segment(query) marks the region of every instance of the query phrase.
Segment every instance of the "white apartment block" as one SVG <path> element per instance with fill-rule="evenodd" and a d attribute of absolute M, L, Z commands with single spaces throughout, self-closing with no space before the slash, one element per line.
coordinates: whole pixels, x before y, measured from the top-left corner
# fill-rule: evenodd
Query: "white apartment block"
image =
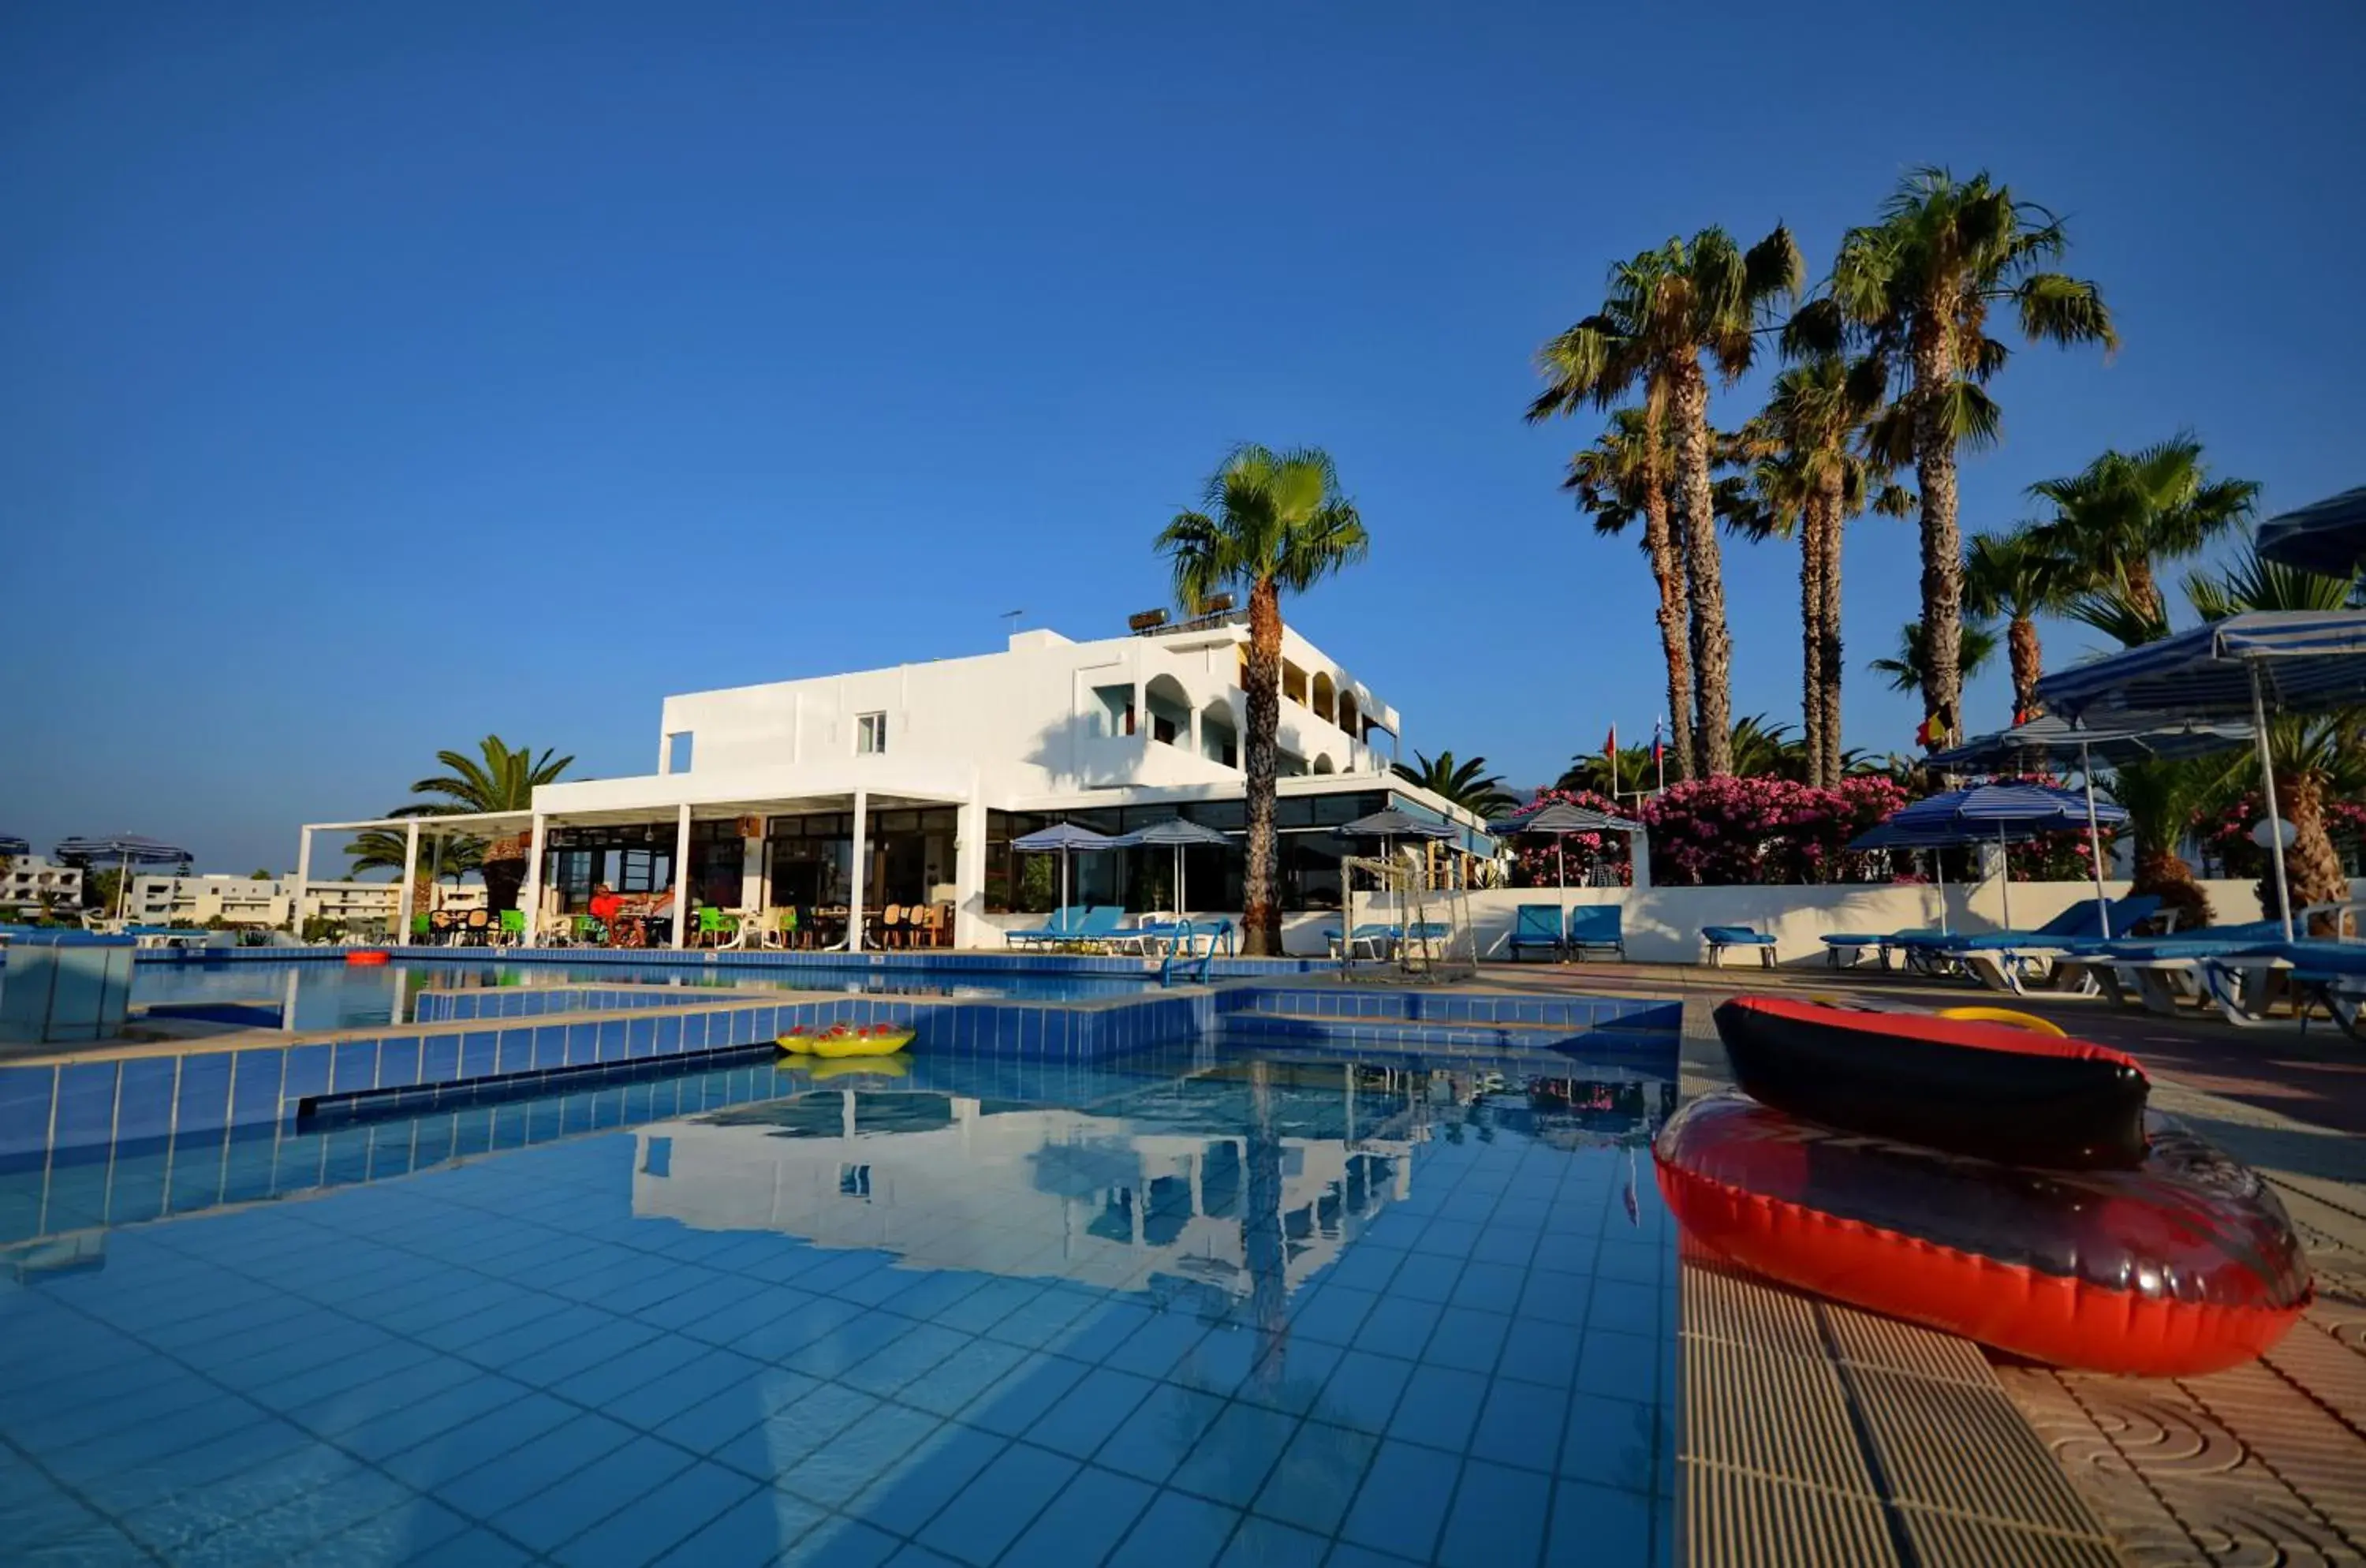
<path fill-rule="evenodd" d="M 18 854 L 10 856 L 4 870 L 0 868 L 0 914 L 35 916 L 52 905 L 62 912 L 78 912 L 82 902 L 83 871 L 77 867 L 57 863 L 38 855 Z"/>
<path fill-rule="evenodd" d="M 133 924 L 164 926 L 177 921 L 204 926 L 217 919 L 232 926 L 279 927 L 288 925 L 290 908 L 297 907 L 296 883 L 291 879 L 260 879 L 224 874 L 133 875 L 127 896 L 126 919 Z M 396 919 L 401 890 L 390 882 L 332 881 L 305 883 L 300 906 L 304 919 L 325 918 L 356 929 L 390 929 Z M 479 884 L 437 888 L 438 908 L 456 909 L 483 907 L 484 888 Z"/>
<path fill-rule="evenodd" d="M 661 705 L 653 774 L 542 785 L 527 812 L 307 825 L 299 855 L 301 886 L 316 833 L 380 827 L 412 834 L 423 867 L 435 833 L 530 834 L 529 872 L 520 900 L 533 931 L 547 930 L 544 916 L 581 911 L 596 886 L 653 897 L 683 882 L 693 897 L 673 906 L 819 909 L 844 916 L 859 946 L 864 906 L 952 904 L 961 945 L 998 942 L 997 919 L 1042 912 L 1056 894 L 1043 857 L 1012 855 L 1009 840 L 1064 818 L 1111 835 L 1178 814 L 1234 837 L 1235 847 L 1188 852 L 1189 913 L 1238 910 L 1246 619 L 1234 613 L 1081 643 L 1047 629 L 1018 632 L 996 653 L 670 696 Z M 1468 848 L 1492 850 L 1479 819 L 1392 774 L 1401 729 L 1396 710 L 1294 629 L 1286 633 L 1279 732 L 1280 867 L 1284 908 L 1335 908 L 1344 845 L 1332 828 L 1390 806 L 1461 828 Z M 1164 850 L 1077 855 L 1072 901 L 1171 910 L 1172 855 Z"/>

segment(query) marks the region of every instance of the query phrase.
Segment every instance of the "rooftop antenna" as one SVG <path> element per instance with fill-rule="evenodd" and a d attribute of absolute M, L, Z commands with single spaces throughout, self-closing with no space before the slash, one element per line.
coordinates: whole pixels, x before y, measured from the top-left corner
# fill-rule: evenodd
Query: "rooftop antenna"
<path fill-rule="evenodd" d="M 1026 612 L 1021 608 L 1002 613 L 1000 617 L 1008 623 L 1007 633 L 1013 634 L 1020 628 L 1020 619 Z"/>

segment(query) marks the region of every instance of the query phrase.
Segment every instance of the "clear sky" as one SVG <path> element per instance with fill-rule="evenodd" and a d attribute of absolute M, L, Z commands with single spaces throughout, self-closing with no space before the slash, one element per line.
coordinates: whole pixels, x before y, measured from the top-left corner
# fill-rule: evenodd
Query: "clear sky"
<path fill-rule="evenodd" d="M 12 654 L 0 684 L 0 833 L 149 832 L 191 847 L 205 870 L 290 865 L 298 821 L 384 811 L 445 747 L 488 732 L 572 751 L 593 776 L 650 771 L 662 694 L 986 649 L 1009 609 L 1082 638 L 1166 596 L 1149 539 L 1234 441 L 1327 446 L 1372 531 L 1370 563 L 1289 608 L 1295 622 L 1405 714 L 1407 747 L 1482 753 L 1518 784 L 1546 779 L 1616 722 L 1630 741 L 1648 734 L 1662 689 L 1646 569 L 1632 544 L 1595 539 L 1555 483 L 1597 421 L 1525 427 L 1537 344 L 1597 304 L 1609 262 L 1712 221 L 1749 241 L 1786 220 L 1818 270 L 1911 164 L 1989 169 L 2070 219 L 2071 270 L 2101 280 L 2126 340 L 2119 355 L 2023 350 L 1997 384 L 2007 439 L 1966 468 L 1966 526 L 2011 524 L 2026 483 L 2191 425 L 2222 470 L 2264 480 L 2271 510 L 2363 480 L 2366 240 L 2365 12 L 2355 2 L 1635 6 L 820 5 L 10 6 L 0 20 L 0 581 Z M 1912 525 L 1867 518 L 1847 547 L 1848 742 L 1903 750 L 1920 714 L 1862 671 L 1916 609 Z M 1738 712 L 1797 722 L 1796 555 L 1735 545 L 1729 551 Z M 2007 718 L 2000 674 L 1971 699 L 1976 727 Z M 1763 375 L 1712 400 L 1720 421 L 1754 408 Z"/>

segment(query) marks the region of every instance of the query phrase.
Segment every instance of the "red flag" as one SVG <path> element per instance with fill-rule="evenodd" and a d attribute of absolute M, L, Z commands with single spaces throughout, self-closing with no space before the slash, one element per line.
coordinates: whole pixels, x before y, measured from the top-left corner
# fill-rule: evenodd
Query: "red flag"
<path fill-rule="evenodd" d="M 1615 761 L 1618 752 L 1617 736 L 1615 722 L 1613 722 L 1609 728 L 1605 746 L 1605 755 Z"/>

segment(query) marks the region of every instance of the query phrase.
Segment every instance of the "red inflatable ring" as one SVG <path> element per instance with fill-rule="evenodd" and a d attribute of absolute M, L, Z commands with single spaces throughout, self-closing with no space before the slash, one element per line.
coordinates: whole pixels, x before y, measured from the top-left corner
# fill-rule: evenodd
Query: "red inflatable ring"
<path fill-rule="evenodd" d="M 349 965 L 360 966 L 381 965 L 389 962 L 389 954 L 382 950 L 357 949 L 348 952 L 344 956 L 344 962 Z"/>
<path fill-rule="evenodd" d="M 2303 1249 L 2275 1194 L 2253 1173 L 2169 1121 L 2151 1118 L 2148 1154 L 2135 1169 L 2064 1171 L 2020 1168 L 1820 1126 L 1730 1092 L 1694 1101 L 1662 1130 L 1653 1148 L 1662 1191 L 1686 1234 L 1728 1259 L 1789 1285 L 2056 1365 L 2150 1376 L 2192 1376 L 2245 1363 L 2274 1345 L 2313 1296 Z"/>

